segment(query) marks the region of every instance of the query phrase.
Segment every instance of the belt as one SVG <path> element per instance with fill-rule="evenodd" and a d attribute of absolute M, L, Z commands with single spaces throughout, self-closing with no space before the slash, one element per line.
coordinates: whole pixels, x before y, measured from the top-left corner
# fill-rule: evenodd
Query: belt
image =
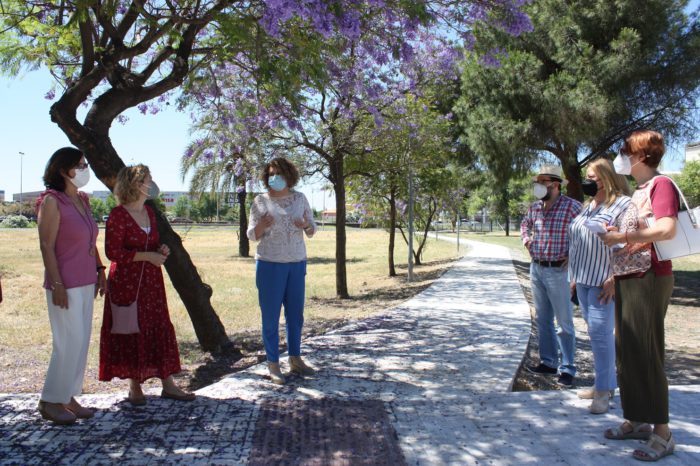
<path fill-rule="evenodd" d="M 550 261 L 545 261 L 534 259 L 532 261 L 539 265 L 546 267 L 560 267 L 564 264 L 564 260 Z"/>

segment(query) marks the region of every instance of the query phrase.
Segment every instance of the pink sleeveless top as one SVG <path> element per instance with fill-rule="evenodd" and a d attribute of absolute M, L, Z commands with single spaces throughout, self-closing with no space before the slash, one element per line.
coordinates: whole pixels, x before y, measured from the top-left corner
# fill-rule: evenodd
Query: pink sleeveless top
<path fill-rule="evenodd" d="M 96 240 L 98 233 L 98 227 L 92 216 L 88 196 L 82 192 L 78 193 L 88 217 L 82 216 L 65 193 L 48 188 L 37 202 L 37 210 L 43 200 L 46 196 L 52 196 L 56 199 L 60 215 L 60 221 L 55 246 L 55 252 L 62 281 L 66 289 L 79 287 L 97 283 L 96 264 Z M 51 289 L 48 277 L 45 271 L 44 288 Z"/>

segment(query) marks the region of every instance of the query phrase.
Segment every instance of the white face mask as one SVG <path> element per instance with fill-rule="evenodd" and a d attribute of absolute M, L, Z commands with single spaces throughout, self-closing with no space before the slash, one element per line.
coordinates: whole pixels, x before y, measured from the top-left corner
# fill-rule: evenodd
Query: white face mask
<path fill-rule="evenodd" d="M 613 165 L 616 173 L 620 175 L 630 175 L 632 166 L 628 156 L 620 154 L 618 154 L 614 160 Z"/>
<path fill-rule="evenodd" d="M 83 169 L 75 169 L 75 176 L 69 179 L 74 186 L 79 189 L 83 187 L 88 183 L 90 179 L 90 175 L 89 168 L 85 168 Z"/>
<path fill-rule="evenodd" d="M 613 165 L 616 173 L 620 175 L 631 175 L 632 168 L 638 164 L 642 162 L 641 160 L 632 165 L 630 157 L 622 154 L 618 154 L 614 160 Z"/>
<path fill-rule="evenodd" d="M 546 196 L 548 192 L 548 188 L 544 185 L 540 183 L 534 183 L 533 186 L 533 192 L 534 196 L 538 199 L 542 199 Z"/>

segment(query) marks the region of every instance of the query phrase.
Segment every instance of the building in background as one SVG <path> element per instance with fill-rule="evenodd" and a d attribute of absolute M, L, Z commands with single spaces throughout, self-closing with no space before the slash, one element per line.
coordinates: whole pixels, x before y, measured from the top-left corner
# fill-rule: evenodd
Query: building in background
<path fill-rule="evenodd" d="M 21 199 L 23 204 L 31 203 L 33 205 L 39 197 L 44 191 L 40 191 L 28 192 L 21 193 Z M 13 193 L 13 202 L 20 202 L 20 193 Z"/>
<path fill-rule="evenodd" d="M 162 191 L 160 196 L 166 208 L 170 208 L 174 206 L 178 198 L 183 196 L 190 197 L 189 192 L 183 191 Z M 106 201 L 111 192 L 107 190 L 102 191 L 93 191 L 91 196 L 103 200 L 101 201 Z"/>
<path fill-rule="evenodd" d="M 0 190 L 0 203 L 5 202 L 5 192 L 4 190 Z"/>
<path fill-rule="evenodd" d="M 700 141 L 696 141 L 698 142 L 693 142 L 687 145 L 685 149 L 685 162 L 700 161 Z"/>

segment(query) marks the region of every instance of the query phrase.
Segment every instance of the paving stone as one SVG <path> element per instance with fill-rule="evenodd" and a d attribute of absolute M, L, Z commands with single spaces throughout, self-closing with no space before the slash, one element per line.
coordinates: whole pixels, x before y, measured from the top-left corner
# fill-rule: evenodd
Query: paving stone
<path fill-rule="evenodd" d="M 99 409 L 94 419 L 63 427 L 49 425 L 36 414 L 38 395 L 0 394 L 0 465 L 188 465 L 300 464 L 519 465 L 640 465 L 630 455 L 637 443 L 606 440 L 602 430 L 621 422 L 618 397 L 609 413 L 598 416 L 588 414 L 588 401 L 578 399 L 573 391 L 510 392 L 512 379 L 522 359 L 530 333 L 530 312 L 506 249 L 481 243 L 423 293 L 387 312 L 302 342 L 306 358 L 320 370 L 313 378 L 290 377 L 287 386 L 276 386 L 264 378 L 267 369 L 262 364 L 229 376 L 197 392 L 198 398 L 189 404 L 160 398 L 158 390 L 150 389 L 145 407 L 131 407 L 120 394 L 80 396 L 81 403 Z M 675 454 L 663 460 L 664 466 L 700 464 L 700 386 L 670 387 L 671 427 L 678 444 Z"/>

